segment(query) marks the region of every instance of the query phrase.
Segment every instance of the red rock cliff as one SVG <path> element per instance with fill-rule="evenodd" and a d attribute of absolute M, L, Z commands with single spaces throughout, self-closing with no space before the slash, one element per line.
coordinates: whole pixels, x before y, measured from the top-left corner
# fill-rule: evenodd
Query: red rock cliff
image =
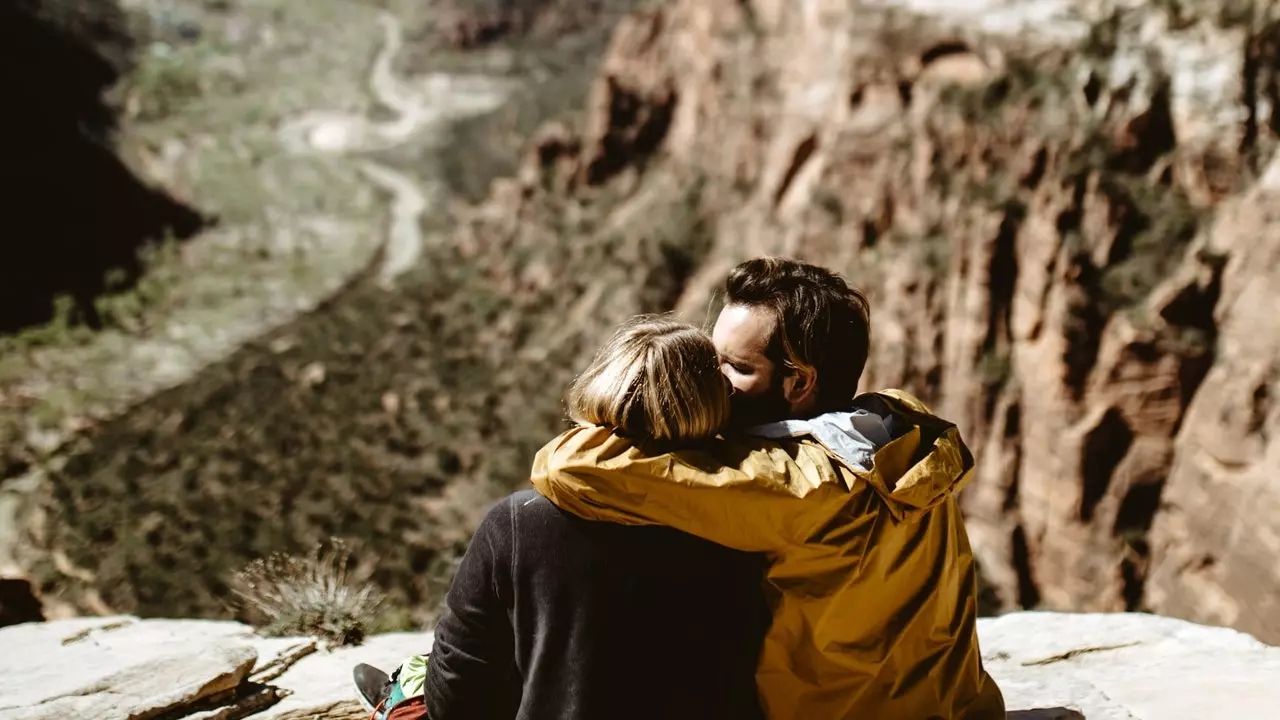
<path fill-rule="evenodd" d="M 1280 160 L 1271 161 L 1280 131 L 1280 11 L 1259 4 L 1252 15 L 1165 13 L 1150 9 L 1091 15 L 1066 3 L 956 11 L 944 3 L 847 3 L 828 0 L 677 0 L 658 12 L 629 18 L 618 28 L 580 135 L 547 134 L 534 165 L 573 186 L 665 184 L 674 176 L 699 178 L 701 211 L 715 218 L 712 238 L 675 294 L 677 311 L 702 320 L 715 287 L 731 264 L 755 254 L 785 254 L 834 266 L 870 293 L 874 308 L 874 348 L 864 387 L 907 386 L 959 423 L 980 458 L 980 474 L 965 500 L 982 566 L 1004 605 L 1099 611 L 1140 608 L 1235 626 L 1280 641 L 1280 480 L 1280 404 L 1280 292 Z"/>

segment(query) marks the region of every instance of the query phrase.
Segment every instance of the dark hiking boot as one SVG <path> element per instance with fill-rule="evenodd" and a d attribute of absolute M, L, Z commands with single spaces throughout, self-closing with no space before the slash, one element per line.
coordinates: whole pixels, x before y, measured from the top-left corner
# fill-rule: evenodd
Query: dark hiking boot
<path fill-rule="evenodd" d="M 362 704 L 368 712 L 372 712 L 387 699 L 392 687 L 392 680 L 386 673 L 377 668 L 367 664 L 362 663 L 356 665 L 353 670 L 353 680 Z"/>

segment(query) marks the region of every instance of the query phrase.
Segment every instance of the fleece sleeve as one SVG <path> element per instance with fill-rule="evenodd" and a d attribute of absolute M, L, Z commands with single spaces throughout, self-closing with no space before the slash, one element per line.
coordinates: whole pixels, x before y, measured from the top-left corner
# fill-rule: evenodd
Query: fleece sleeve
<path fill-rule="evenodd" d="M 514 661 L 514 633 L 509 614 L 507 591 L 510 587 L 512 510 L 510 498 L 499 503 L 487 514 L 470 543 L 447 595 L 445 612 L 437 625 L 424 690 L 428 717 L 432 720 L 449 720 L 483 718 L 512 718 L 519 703 L 520 687 Z"/>

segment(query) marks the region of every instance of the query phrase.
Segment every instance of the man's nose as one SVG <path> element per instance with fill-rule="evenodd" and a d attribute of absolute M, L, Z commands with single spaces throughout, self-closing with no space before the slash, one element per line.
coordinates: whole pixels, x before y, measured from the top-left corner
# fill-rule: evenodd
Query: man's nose
<path fill-rule="evenodd" d="M 721 375 L 725 384 L 728 387 L 728 391 L 731 396 L 737 393 L 738 391 L 727 374 L 721 369 Z"/>
<path fill-rule="evenodd" d="M 732 377 L 729 371 L 728 363 L 724 362 L 721 362 L 718 367 L 721 374 L 725 379 L 725 380 L 730 386 L 732 390 L 736 391 L 736 387 L 732 381 Z"/>

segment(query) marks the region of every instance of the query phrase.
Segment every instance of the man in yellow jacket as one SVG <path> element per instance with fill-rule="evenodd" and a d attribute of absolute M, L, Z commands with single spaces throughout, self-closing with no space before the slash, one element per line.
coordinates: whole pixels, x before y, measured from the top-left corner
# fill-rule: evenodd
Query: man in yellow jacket
<path fill-rule="evenodd" d="M 774 616 L 758 662 L 757 683 L 764 711 L 770 719 L 901 719 L 954 718 L 992 720 L 1005 717 L 1002 695 L 982 665 L 976 632 L 977 588 L 975 564 L 955 495 L 972 476 L 973 459 L 953 425 L 933 416 L 918 400 L 898 390 L 854 397 L 869 351 L 869 313 L 864 297 L 831 272 L 809 264 L 764 257 L 738 265 L 726 281 L 726 304 L 713 334 L 733 395 L 735 432 L 690 449 L 658 453 L 600 427 L 577 427 L 548 444 L 536 457 L 532 484 L 556 505 L 584 518 L 633 525 L 666 525 L 738 550 L 764 553 L 770 559 L 765 592 Z"/>

